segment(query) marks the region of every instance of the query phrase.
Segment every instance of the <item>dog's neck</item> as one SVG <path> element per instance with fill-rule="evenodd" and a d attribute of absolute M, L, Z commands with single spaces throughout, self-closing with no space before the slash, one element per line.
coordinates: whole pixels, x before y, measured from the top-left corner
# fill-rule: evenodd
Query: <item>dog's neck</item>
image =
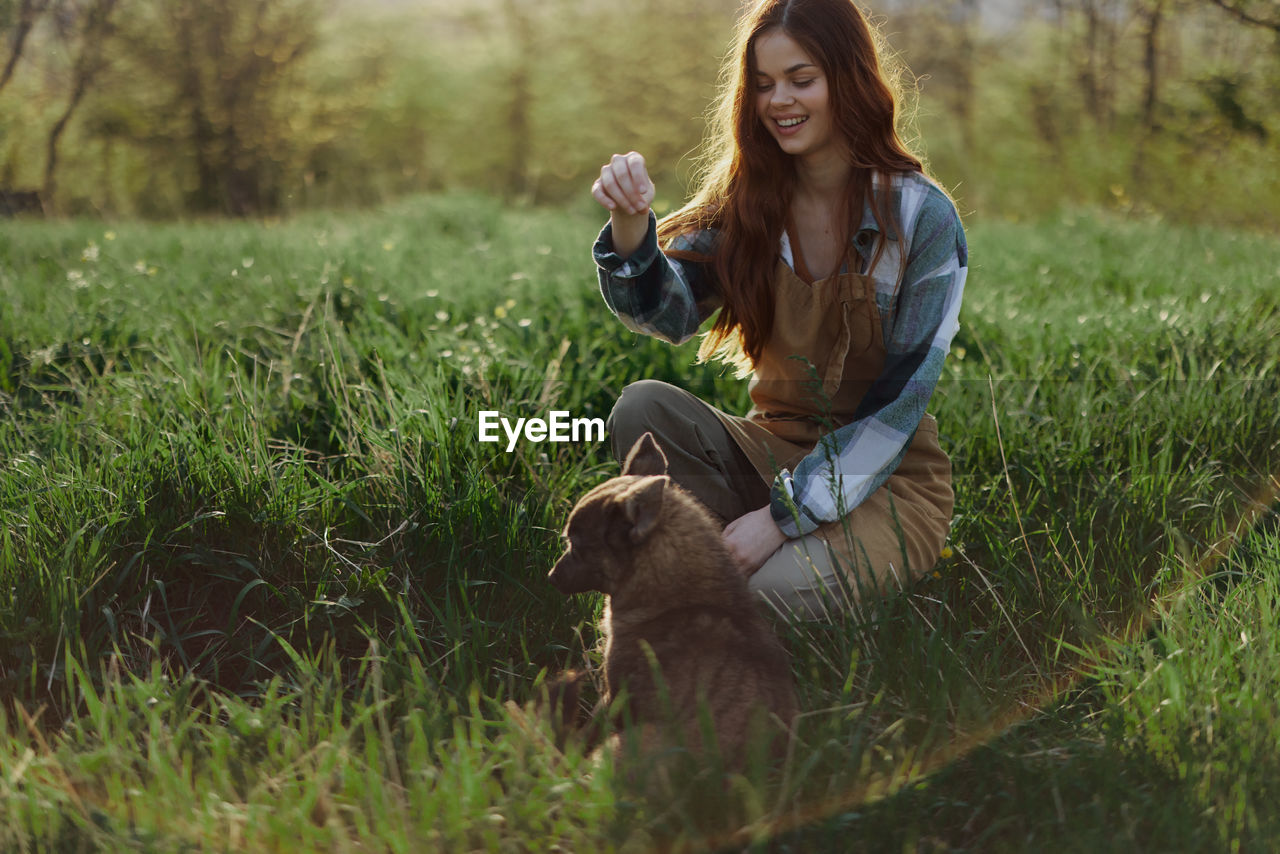
<path fill-rule="evenodd" d="M 677 579 L 672 582 L 663 595 L 656 599 L 650 592 L 624 587 L 610 596 L 606 604 L 606 616 L 611 615 L 614 622 L 618 622 L 618 613 L 623 614 L 626 621 L 630 623 L 647 621 L 655 616 L 678 608 L 703 606 L 708 607 L 736 606 L 743 599 L 750 596 L 743 579 L 726 576 L 715 583 L 702 582 L 698 587 L 683 586 Z"/>
<path fill-rule="evenodd" d="M 665 511 L 658 530 L 632 558 L 645 567 L 643 575 L 633 577 L 613 592 L 607 613 L 615 626 L 622 620 L 629 625 L 644 622 L 674 608 L 693 606 L 738 606 L 742 600 L 749 600 L 746 582 L 733 565 L 719 529 L 701 507 L 687 505 Z"/>

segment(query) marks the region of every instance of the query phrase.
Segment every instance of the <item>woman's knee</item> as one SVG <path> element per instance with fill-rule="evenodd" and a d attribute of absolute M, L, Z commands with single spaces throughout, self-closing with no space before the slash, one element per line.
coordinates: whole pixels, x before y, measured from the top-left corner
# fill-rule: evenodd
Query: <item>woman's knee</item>
<path fill-rule="evenodd" d="M 661 436 L 667 432 L 667 424 L 674 400 L 684 394 L 680 389 L 667 383 L 655 380 L 640 380 L 626 386 L 615 403 L 606 422 L 614 457 L 621 461 L 635 442 L 646 432 L 652 432 Z"/>
<path fill-rule="evenodd" d="M 837 567 L 824 541 L 812 534 L 796 540 L 787 540 L 751 577 L 748 585 L 750 590 L 782 614 L 808 620 L 825 619 L 848 608 L 847 594 L 837 579 Z"/>

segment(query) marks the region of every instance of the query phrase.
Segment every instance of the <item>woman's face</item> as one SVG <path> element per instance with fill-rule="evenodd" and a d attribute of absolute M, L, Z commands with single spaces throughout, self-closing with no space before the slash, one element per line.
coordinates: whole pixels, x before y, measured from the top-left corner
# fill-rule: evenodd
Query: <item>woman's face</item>
<path fill-rule="evenodd" d="M 780 29 L 775 27 L 764 32 L 756 40 L 753 47 L 756 70 L 756 109 L 760 119 L 785 153 L 808 159 L 837 153 L 839 148 L 831 116 L 827 78 L 817 61 Z"/>

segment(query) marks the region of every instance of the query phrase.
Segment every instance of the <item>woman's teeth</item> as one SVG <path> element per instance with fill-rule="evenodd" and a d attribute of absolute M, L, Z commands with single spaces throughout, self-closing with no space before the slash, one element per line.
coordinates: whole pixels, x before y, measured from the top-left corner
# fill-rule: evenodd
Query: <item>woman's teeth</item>
<path fill-rule="evenodd" d="M 778 121 L 779 126 L 784 127 L 793 127 L 807 120 L 807 117 L 802 117 L 798 118 L 788 119 Z"/>

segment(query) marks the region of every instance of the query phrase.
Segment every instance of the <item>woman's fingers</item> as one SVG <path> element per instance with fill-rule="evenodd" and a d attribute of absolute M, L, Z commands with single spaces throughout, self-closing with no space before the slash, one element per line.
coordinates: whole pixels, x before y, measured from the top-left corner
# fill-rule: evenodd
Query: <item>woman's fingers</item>
<path fill-rule="evenodd" d="M 646 210 L 653 199 L 654 187 L 648 175 L 645 161 L 642 155 L 633 151 L 624 156 L 633 189 L 633 200 L 639 210 Z"/>
<path fill-rule="evenodd" d="M 608 210 L 612 211 L 617 208 L 617 203 L 608 195 L 603 186 L 604 180 L 603 176 L 596 180 L 592 186 L 592 194 L 596 201 Z"/>
<path fill-rule="evenodd" d="M 618 199 L 629 214 L 635 214 L 642 210 L 641 200 L 636 188 L 631 169 L 631 155 L 624 155 L 614 154 L 610 163 L 610 173 L 615 181 L 622 198 Z"/>
<path fill-rule="evenodd" d="M 600 178 L 592 185 L 592 196 L 603 206 L 612 211 L 619 209 L 631 215 L 647 212 L 654 196 L 654 187 L 648 175 L 643 156 L 633 151 L 625 155 L 615 154 L 601 170 Z"/>
<path fill-rule="evenodd" d="M 635 213 L 625 190 L 621 184 L 614 163 L 612 162 L 602 168 L 600 182 L 605 194 L 613 203 L 611 210 L 620 209 L 624 212 L 630 214 Z"/>

